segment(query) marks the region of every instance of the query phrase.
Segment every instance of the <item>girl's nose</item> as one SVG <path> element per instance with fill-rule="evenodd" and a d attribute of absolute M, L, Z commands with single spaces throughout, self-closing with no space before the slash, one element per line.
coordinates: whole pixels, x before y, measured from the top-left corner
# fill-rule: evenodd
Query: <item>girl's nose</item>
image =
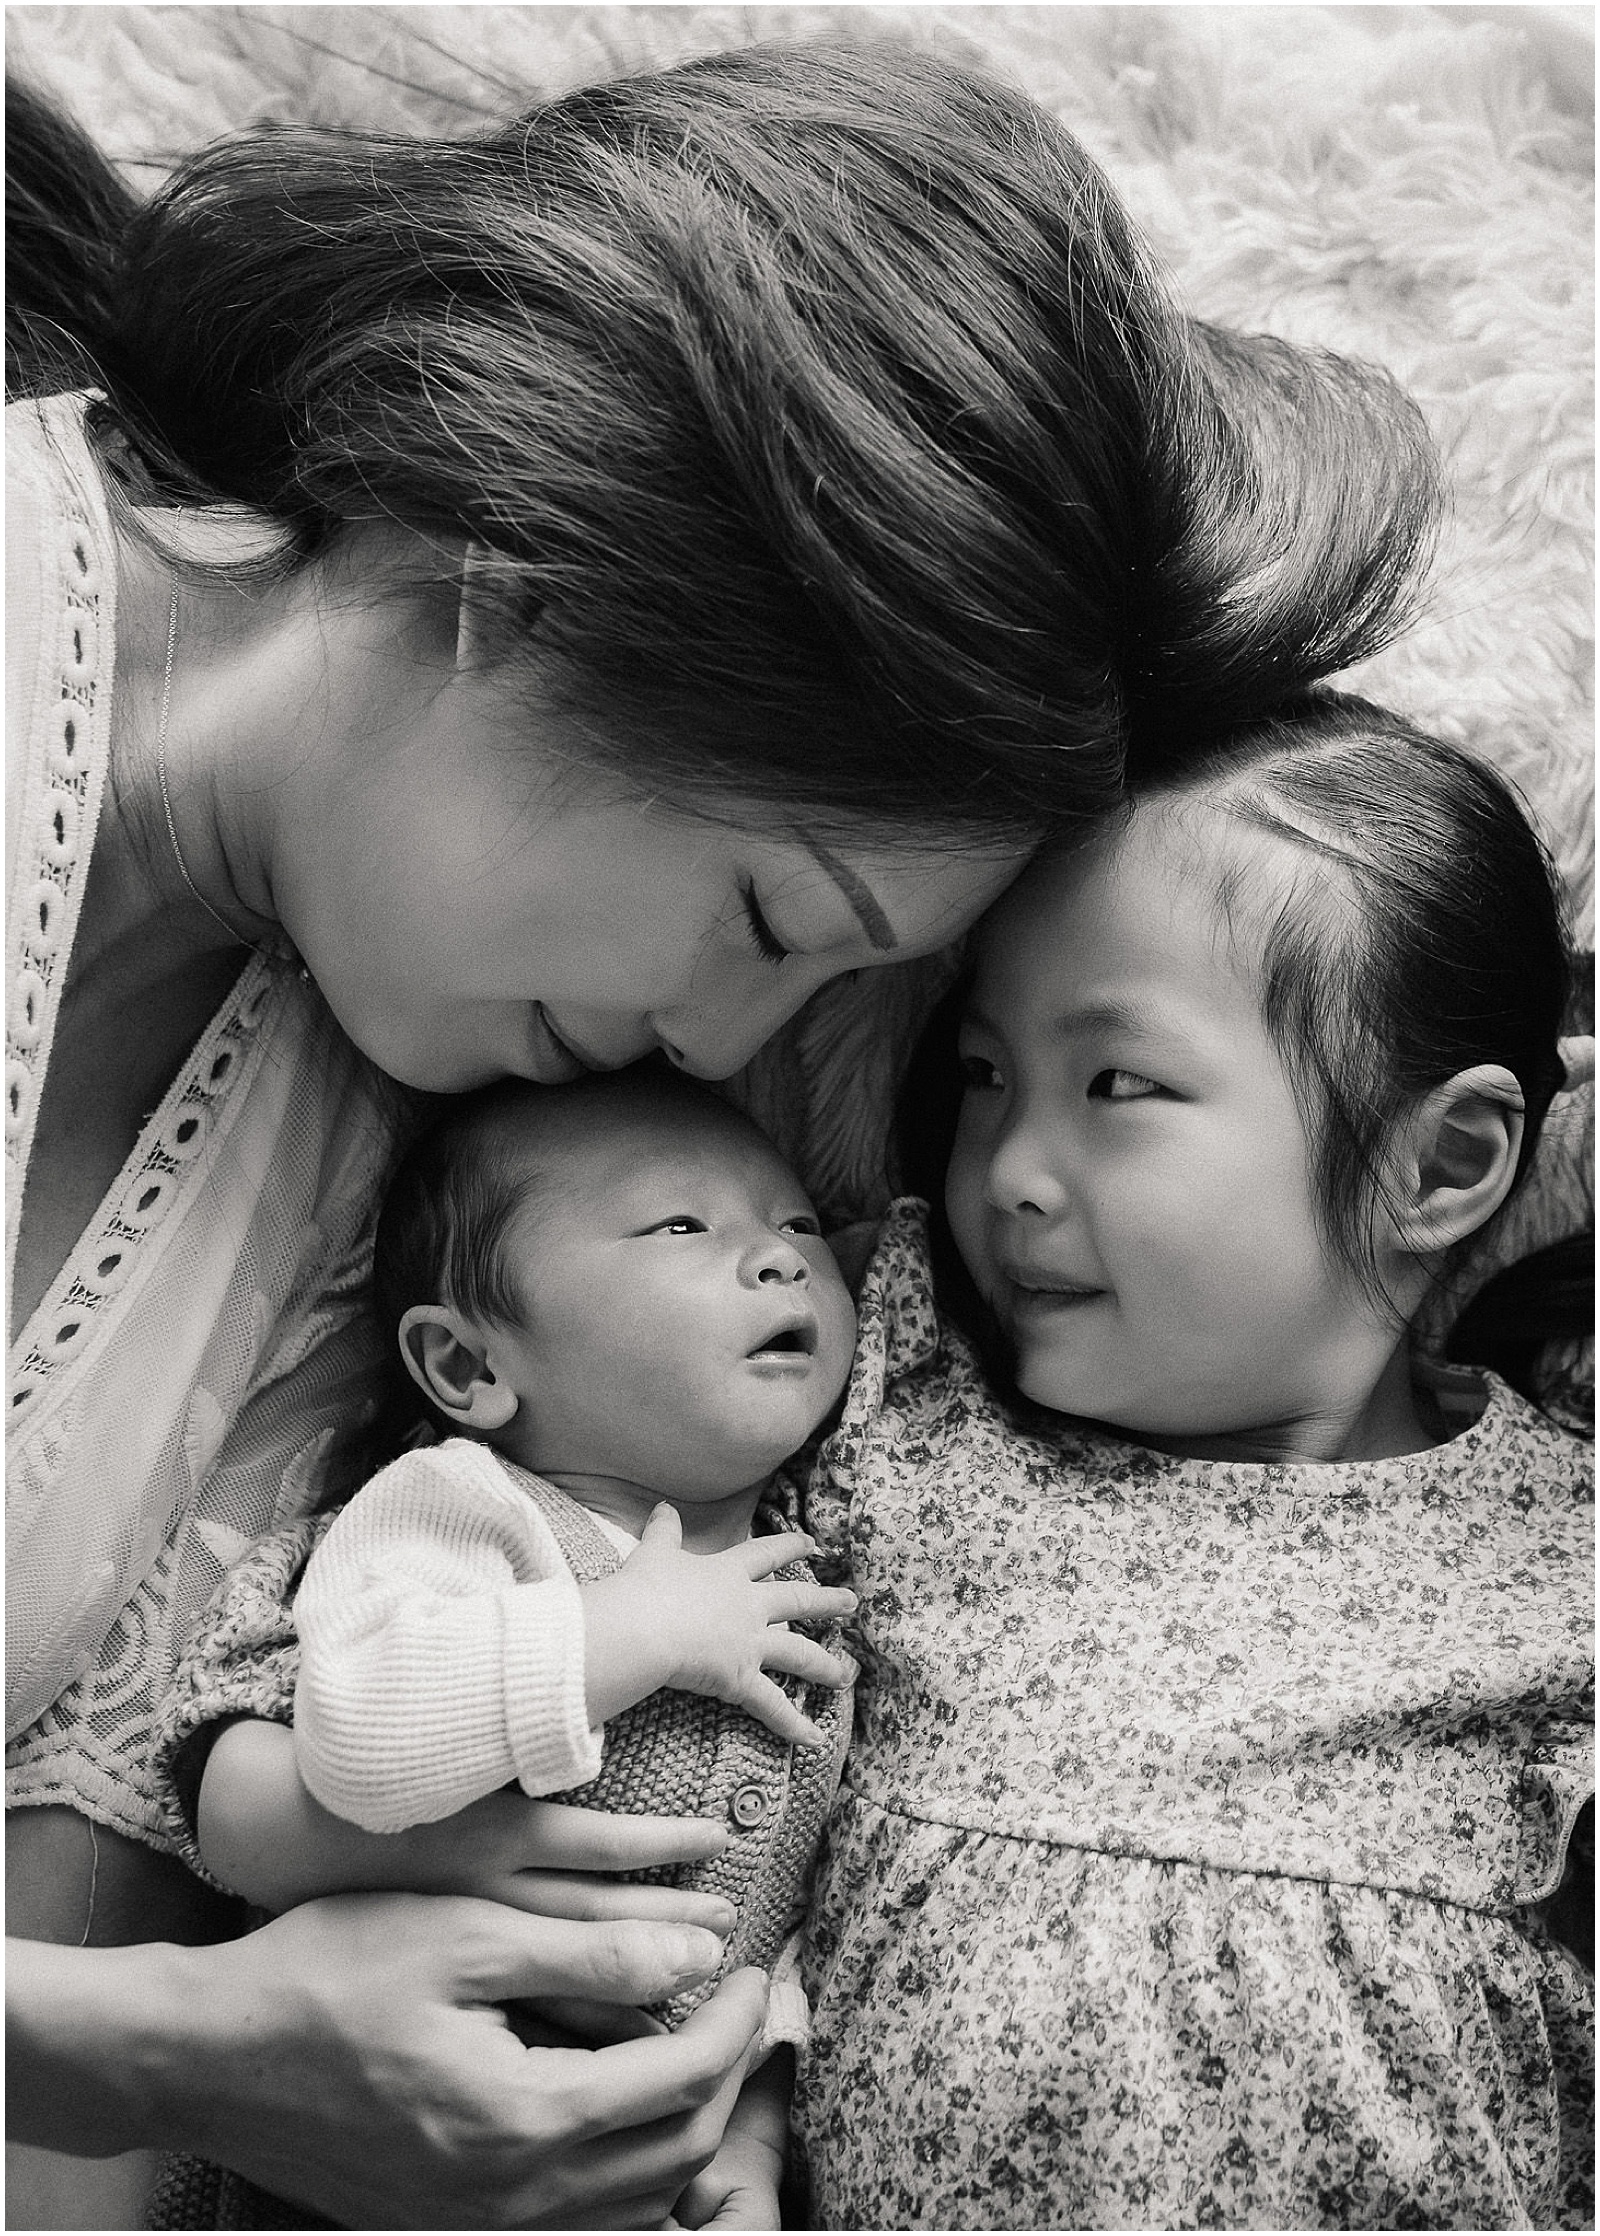
<path fill-rule="evenodd" d="M 781 1234 L 765 1235 L 745 1252 L 741 1264 L 741 1278 L 748 1284 L 758 1286 L 806 1285 L 809 1277 L 809 1266 L 804 1256 L 789 1237 Z"/>
<path fill-rule="evenodd" d="M 1067 1207 L 1069 1190 L 1057 1156 L 1051 1156 L 1049 1142 L 1031 1125 L 1019 1124 L 1011 1126 L 993 1150 L 985 1186 L 988 1199 L 996 1209 L 1009 1214 L 1055 1216 Z"/>

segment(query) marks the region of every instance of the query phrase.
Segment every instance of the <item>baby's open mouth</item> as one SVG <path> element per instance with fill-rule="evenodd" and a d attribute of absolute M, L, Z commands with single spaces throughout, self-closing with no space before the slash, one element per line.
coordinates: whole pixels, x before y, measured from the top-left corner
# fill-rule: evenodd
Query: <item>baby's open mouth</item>
<path fill-rule="evenodd" d="M 815 1355 L 817 1338 L 815 1323 L 809 1322 L 791 1323 L 773 1332 L 756 1345 L 747 1355 L 750 1359 L 760 1359 L 780 1355 L 811 1357 Z"/>

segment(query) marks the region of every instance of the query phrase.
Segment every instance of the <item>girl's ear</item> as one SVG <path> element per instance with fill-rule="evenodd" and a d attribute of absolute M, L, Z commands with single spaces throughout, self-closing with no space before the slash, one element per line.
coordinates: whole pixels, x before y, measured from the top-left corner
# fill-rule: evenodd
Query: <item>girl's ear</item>
<path fill-rule="evenodd" d="M 484 1434 L 503 1428 L 517 1412 L 518 1396 L 493 1370 L 483 1338 L 469 1320 L 443 1304 L 426 1304 L 408 1308 L 399 1325 L 399 1345 L 407 1371 L 433 1405 L 459 1429 Z"/>
<path fill-rule="evenodd" d="M 1525 1103 L 1516 1077 L 1502 1064 L 1481 1064 L 1457 1074 L 1423 1098 L 1406 1124 L 1396 1176 L 1397 1238 L 1403 1248 L 1421 1257 L 1445 1250 L 1483 1226 L 1504 1201 L 1515 1177 L 1524 1131 Z"/>
<path fill-rule="evenodd" d="M 1596 1043 L 1593 1035 L 1570 1035 L 1558 1040 L 1557 1047 L 1564 1071 L 1563 1091 L 1572 1091 L 1583 1085 L 1592 1085 L 1596 1076 Z"/>

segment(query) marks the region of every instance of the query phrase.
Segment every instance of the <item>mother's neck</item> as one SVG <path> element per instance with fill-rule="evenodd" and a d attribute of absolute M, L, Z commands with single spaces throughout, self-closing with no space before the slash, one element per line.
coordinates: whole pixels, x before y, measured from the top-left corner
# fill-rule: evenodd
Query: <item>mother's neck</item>
<path fill-rule="evenodd" d="M 438 560 L 405 530 L 354 530 L 335 551 L 286 574 L 257 579 L 225 569 L 230 552 L 249 560 L 262 549 L 259 528 L 219 514 L 202 516 L 206 569 L 174 564 L 167 552 L 195 550 L 198 535 L 191 517 L 151 515 L 152 541 L 127 533 L 119 550 L 117 670 L 105 843 L 107 862 L 102 920 L 83 926 L 90 948 L 136 934 L 201 955 L 230 945 L 268 947 L 283 937 L 275 892 L 281 859 L 321 771 L 348 746 L 343 732 L 380 613 L 390 640 L 398 626 L 427 658 L 455 625 L 427 580 Z M 166 656 L 176 597 L 170 678 Z"/>

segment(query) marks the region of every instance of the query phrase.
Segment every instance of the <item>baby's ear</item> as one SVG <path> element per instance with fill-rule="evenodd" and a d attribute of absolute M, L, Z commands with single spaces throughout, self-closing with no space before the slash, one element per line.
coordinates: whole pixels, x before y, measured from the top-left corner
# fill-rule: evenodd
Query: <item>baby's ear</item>
<path fill-rule="evenodd" d="M 1482 1227 L 1505 1200 L 1516 1173 L 1525 1124 L 1524 1095 L 1514 1075 L 1501 1064 L 1482 1064 L 1460 1072 L 1423 1097 L 1405 1124 L 1396 1171 L 1397 1240 L 1418 1257 L 1444 1251 Z"/>
<path fill-rule="evenodd" d="M 397 1338 L 408 1373 L 440 1413 L 463 1432 L 488 1433 L 505 1426 L 517 1411 L 517 1394 L 493 1371 L 481 1333 L 462 1315 L 442 1303 L 409 1307 L 401 1319 Z"/>

